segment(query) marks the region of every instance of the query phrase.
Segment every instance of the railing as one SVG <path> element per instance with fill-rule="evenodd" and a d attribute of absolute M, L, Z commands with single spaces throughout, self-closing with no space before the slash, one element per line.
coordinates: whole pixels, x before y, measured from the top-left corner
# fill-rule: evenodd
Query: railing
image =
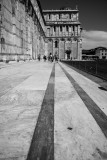
<path fill-rule="evenodd" d="M 107 80 L 107 60 L 103 60 L 93 61 L 69 61 L 65 60 L 67 61 L 63 60 L 65 61 L 61 61 L 69 65 L 84 71 L 99 77 L 103 79 Z"/>

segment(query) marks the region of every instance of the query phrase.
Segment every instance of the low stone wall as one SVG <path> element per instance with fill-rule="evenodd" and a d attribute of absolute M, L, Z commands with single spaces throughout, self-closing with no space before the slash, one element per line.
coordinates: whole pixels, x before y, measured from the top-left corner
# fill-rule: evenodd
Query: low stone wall
<path fill-rule="evenodd" d="M 82 70 L 98 77 L 100 77 L 105 80 L 107 80 L 107 60 L 103 60 L 93 61 L 75 61 L 77 60 L 74 61 L 70 60 L 72 61 L 68 60 L 70 61 L 64 60 L 62 62 L 70 66 L 72 66 L 79 69 L 80 70 Z"/>
<path fill-rule="evenodd" d="M 19 54 L 11 54 L 3 53 L 5 54 L 0 54 L 0 62 L 7 62 L 8 63 L 10 61 L 18 61 L 16 62 L 20 61 L 24 61 L 32 59 L 30 55 L 26 54 L 22 55 L 24 54 L 20 55 L 22 54 L 17 55 Z"/>

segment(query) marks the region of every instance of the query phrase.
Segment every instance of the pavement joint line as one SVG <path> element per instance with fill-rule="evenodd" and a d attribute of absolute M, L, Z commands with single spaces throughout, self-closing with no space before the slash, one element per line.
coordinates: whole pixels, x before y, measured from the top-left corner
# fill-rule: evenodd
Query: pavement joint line
<path fill-rule="evenodd" d="M 14 88 L 22 83 L 31 76 L 24 76 L 22 80 L 20 77 L 20 82 L 16 85 L 12 87 L 10 86 L 12 85 L 7 86 L 6 90 L 2 91 L 0 91 L 0 98 L 1 98 L 8 93 Z M 15 82 L 14 80 L 13 84 Z M 6 78 L 8 78 L 7 76 Z M 5 78 L 4 77 L 4 79 L 5 79 Z M 0 80 L 1 80 L 1 79 L 0 78 Z"/>
<path fill-rule="evenodd" d="M 47 87 L 41 107 L 41 109 L 38 118 L 31 143 L 27 157 L 27 159 L 25 160 L 54 160 L 54 96 L 55 78 L 55 65 L 54 63 L 52 70 Z"/>
<path fill-rule="evenodd" d="M 85 105 L 95 120 L 105 136 L 107 139 L 107 116 L 98 106 L 88 95 L 79 85 L 67 71 L 59 64 L 65 74 L 73 86 L 80 97 L 83 101 Z"/>

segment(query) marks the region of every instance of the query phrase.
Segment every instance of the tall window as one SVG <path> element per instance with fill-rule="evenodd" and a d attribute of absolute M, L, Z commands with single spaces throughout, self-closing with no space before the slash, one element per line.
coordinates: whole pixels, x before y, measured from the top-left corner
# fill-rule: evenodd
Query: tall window
<path fill-rule="evenodd" d="M 60 32 L 62 32 L 62 26 L 60 26 Z"/>
<path fill-rule="evenodd" d="M 54 32 L 56 32 L 56 27 L 54 25 Z"/>
<path fill-rule="evenodd" d="M 75 28 L 74 27 L 73 25 L 73 32 Z"/>
<path fill-rule="evenodd" d="M 68 26 L 66 26 L 66 30 L 68 33 Z"/>
<path fill-rule="evenodd" d="M 0 3 L 0 12 L 2 9 L 2 5 Z"/>
<path fill-rule="evenodd" d="M 55 41 L 55 48 L 58 48 L 58 41 Z"/>
<path fill-rule="evenodd" d="M 49 19 L 51 19 L 51 15 L 49 13 Z"/>

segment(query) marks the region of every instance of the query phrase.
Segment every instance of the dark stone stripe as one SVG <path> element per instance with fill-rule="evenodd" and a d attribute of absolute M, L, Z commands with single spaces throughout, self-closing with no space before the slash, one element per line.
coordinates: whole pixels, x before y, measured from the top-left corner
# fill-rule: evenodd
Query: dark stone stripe
<path fill-rule="evenodd" d="M 97 105 L 88 95 L 78 84 L 65 69 L 61 66 L 61 67 L 65 74 L 68 78 L 77 92 L 78 94 L 81 98 L 89 111 L 92 115 L 99 126 L 107 139 L 107 117 L 106 115 Z"/>
<path fill-rule="evenodd" d="M 52 71 L 47 88 L 45 94 L 41 108 L 41 110 L 38 119 L 37 123 L 32 140 L 28 155 L 27 160 L 54 160 L 54 92 L 55 74 L 55 66 L 54 64 Z"/>

